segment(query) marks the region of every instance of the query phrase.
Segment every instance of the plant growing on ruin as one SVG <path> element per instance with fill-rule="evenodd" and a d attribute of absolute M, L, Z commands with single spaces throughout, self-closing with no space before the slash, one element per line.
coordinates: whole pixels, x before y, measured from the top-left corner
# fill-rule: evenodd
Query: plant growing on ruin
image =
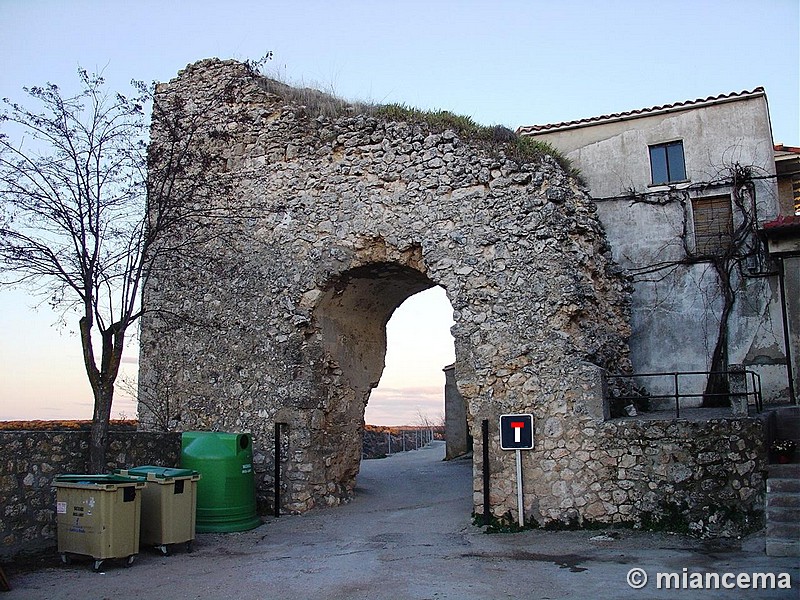
<path fill-rule="evenodd" d="M 152 87 L 134 81 L 132 96 L 107 91 L 103 76 L 78 69 L 80 90 L 70 97 L 55 84 L 25 88 L 31 107 L 4 98 L 5 108 L 0 114 L 0 245 L 1 285 L 23 286 L 46 299 L 67 318 L 77 315 L 84 364 L 94 399 L 88 468 L 103 473 L 115 384 L 130 328 L 144 313 L 139 293 L 152 273 L 154 262 L 161 254 L 178 251 L 192 239 L 169 240 L 175 224 L 188 216 L 189 199 L 204 185 L 202 173 L 188 173 L 183 165 L 206 163 L 188 150 L 195 130 L 176 119 L 164 155 L 159 156 L 158 169 L 148 169 L 148 122 L 144 108 L 152 99 Z M 168 113 L 155 106 L 156 118 Z M 177 184 L 191 179 L 191 186 Z"/>
<path fill-rule="evenodd" d="M 521 136 L 510 129 L 501 125 L 489 126 L 479 125 L 470 117 L 443 110 L 425 111 L 403 104 L 388 104 L 374 106 L 370 111 L 381 118 L 424 124 L 435 132 L 450 130 L 463 138 L 484 143 L 496 151 L 501 150 L 509 157 L 523 161 L 538 160 L 545 156 L 551 156 L 564 170 L 569 175 L 579 179 L 580 175 L 578 171 L 565 156 L 548 143 L 528 136 Z"/>
<path fill-rule="evenodd" d="M 258 78 L 260 85 L 267 91 L 303 107 L 311 117 L 337 118 L 344 116 L 367 115 L 390 121 L 401 121 L 422 125 L 435 134 L 450 130 L 461 138 L 482 143 L 495 153 L 502 152 L 506 157 L 520 161 L 540 160 L 543 156 L 551 156 L 568 175 L 583 183 L 579 172 L 564 155 L 547 142 L 520 135 L 503 125 L 484 126 L 477 123 L 469 116 L 457 114 L 447 110 L 423 110 L 403 103 L 373 104 L 365 102 L 348 102 L 332 94 L 308 87 L 294 87 L 265 74 L 263 68 L 272 58 L 272 52 L 258 60 L 244 63 L 251 75 Z"/>
<path fill-rule="evenodd" d="M 532 516 L 526 519 L 523 526 L 520 526 L 516 517 L 508 512 L 499 517 L 491 513 L 490 520 L 488 524 L 484 522 L 484 514 L 472 513 L 472 524 L 477 527 L 485 527 L 484 533 L 488 534 L 507 533 L 514 533 L 541 528 L 541 524 Z"/>

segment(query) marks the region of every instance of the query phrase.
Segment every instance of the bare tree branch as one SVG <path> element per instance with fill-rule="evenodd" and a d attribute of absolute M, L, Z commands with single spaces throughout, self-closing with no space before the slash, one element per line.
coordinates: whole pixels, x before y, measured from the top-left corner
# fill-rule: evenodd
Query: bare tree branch
<path fill-rule="evenodd" d="M 94 396 L 94 413 L 90 449 L 90 467 L 97 472 L 105 471 L 105 451 L 114 389 L 129 328 L 145 313 L 140 293 L 161 257 L 175 257 L 208 241 L 214 234 L 211 222 L 220 215 L 198 203 L 210 182 L 205 175 L 212 159 L 202 154 L 202 144 L 193 144 L 196 135 L 204 135 L 205 115 L 202 111 L 184 112 L 180 106 L 153 104 L 153 115 L 171 134 L 153 152 L 166 153 L 148 157 L 149 124 L 143 108 L 154 101 L 153 87 L 134 81 L 132 96 L 107 92 L 103 76 L 78 69 L 80 92 L 67 98 L 55 84 L 25 88 L 31 108 L 4 98 L 0 123 L 0 285 L 24 286 L 34 293 L 46 295 L 53 307 L 78 307 L 79 327 L 85 368 Z M 176 234 L 178 224 L 190 235 Z M 213 107 L 220 99 L 210 98 L 209 107 Z M 193 219 L 197 226 L 186 226 Z"/>

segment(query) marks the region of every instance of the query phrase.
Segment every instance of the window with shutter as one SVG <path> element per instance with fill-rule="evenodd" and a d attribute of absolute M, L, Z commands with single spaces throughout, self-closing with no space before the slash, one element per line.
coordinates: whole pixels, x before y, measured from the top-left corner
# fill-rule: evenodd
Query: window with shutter
<path fill-rule="evenodd" d="M 731 248 L 733 227 L 730 195 L 699 198 L 693 199 L 692 204 L 694 226 L 695 248 L 695 254 L 716 256 L 721 255 Z"/>

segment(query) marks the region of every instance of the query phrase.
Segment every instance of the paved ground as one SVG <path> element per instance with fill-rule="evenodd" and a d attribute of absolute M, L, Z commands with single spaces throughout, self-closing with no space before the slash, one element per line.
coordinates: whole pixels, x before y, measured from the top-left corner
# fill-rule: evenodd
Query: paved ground
<path fill-rule="evenodd" d="M 343 507 L 270 520 L 255 530 L 239 534 L 199 534 L 195 551 L 166 557 L 143 551 L 130 569 L 109 563 L 104 573 L 92 573 L 88 562 L 64 566 L 53 562 L 29 573 L 14 568 L 10 574 L 14 591 L 0 595 L 1 599 L 99 599 L 106 598 L 339 600 L 350 599 L 446 599 L 469 600 L 594 598 L 800 598 L 799 561 L 795 558 L 767 558 L 763 552 L 763 534 L 740 541 L 704 543 L 676 536 L 626 531 L 529 532 L 487 535 L 470 523 L 471 499 L 471 463 L 467 460 L 443 462 L 444 444 L 438 443 L 424 449 L 363 463 L 355 501 Z M 688 573 L 790 573 L 792 590 L 694 590 L 656 589 L 656 572 L 675 572 L 682 576 L 684 567 Z M 632 567 L 644 568 L 651 581 L 643 590 L 632 589 L 625 580 Z"/>

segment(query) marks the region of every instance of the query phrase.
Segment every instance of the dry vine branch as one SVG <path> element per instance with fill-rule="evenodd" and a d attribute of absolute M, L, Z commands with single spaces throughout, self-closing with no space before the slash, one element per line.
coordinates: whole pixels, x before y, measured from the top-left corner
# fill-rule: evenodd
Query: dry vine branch
<path fill-rule="evenodd" d="M 725 373 L 728 368 L 728 324 L 744 278 L 746 263 L 756 260 L 762 266 L 766 261 L 766 250 L 758 232 L 755 181 L 766 177 L 757 173 L 756 167 L 734 163 L 723 168 L 708 182 L 693 185 L 691 189 L 703 191 L 724 188 L 731 189 L 731 202 L 734 213 L 734 228 L 731 232 L 729 242 L 712 251 L 698 252 L 691 243 L 690 229 L 691 203 L 689 188 L 654 193 L 652 199 L 648 194 L 630 193 L 631 203 L 642 203 L 661 206 L 671 202 L 679 202 L 683 210 L 683 229 L 679 235 L 684 249 L 683 258 L 660 261 L 629 270 L 635 282 L 658 282 L 667 278 L 679 269 L 702 263 L 711 265 L 716 275 L 717 283 L 716 292 L 723 303 L 711 354 L 710 373 L 704 392 L 704 406 L 712 406 L 727 402 L 728 385 Z"/>

